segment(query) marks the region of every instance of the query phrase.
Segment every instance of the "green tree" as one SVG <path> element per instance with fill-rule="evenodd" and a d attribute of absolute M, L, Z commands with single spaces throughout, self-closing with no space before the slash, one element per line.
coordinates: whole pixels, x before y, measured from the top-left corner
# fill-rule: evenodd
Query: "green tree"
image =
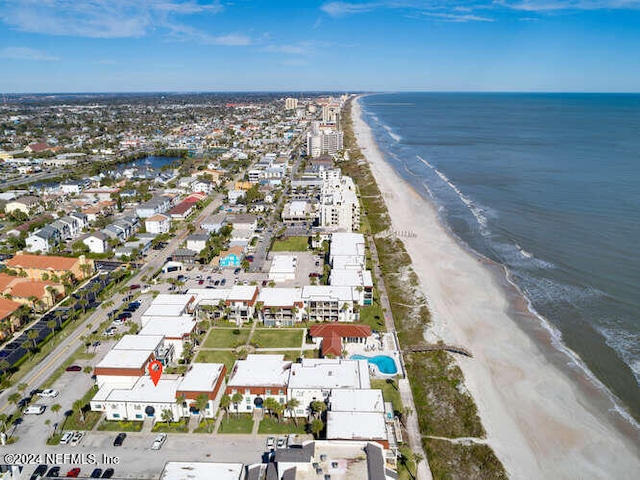
<path fill-rule="evenodd" d="M 80 415 L 82 423 L 86 422 L 85 421 L 85 406 L 84 402 L 80 399 L 74 402 L 72 407 L 74 411 L 77 411 Z"/>
<path fill-rule="evenodd" d="M 231 400 L 234 405 L 235 410 L 237 415 L 239 414 L 239 405 L 242 401 L 244 397 L 240 392 L 237 392 L 232 395 Z"/>
<path fill-rule="evenodd" d="M 34 330 L 29 330 L 27 334 L 27 336 L 32 343 L 34 349 L 36 348 L 37 344 L 37 340 L 39 336 L 39 335 L 38 331 Z"/>
<path fill-rule="evenodd" d="M 327 407 L 325 403 L 321 401 L 315 401 L 311 402 L 310 407 L 315 417 L 315 418 L 319 419 L 321 417 L 322 413 L 326 411 Z"/>
<path fill-rule="evenodd" d="M 323 430 L 324 428 L 324 424 L 322 420 L 315 418 L 317 419 L 312 420 L 312 421 L 309 427 L 310 432 L 313 434 L 316 439 L 318 439 L 320 434 Z"/>
<path fill-rule="evenodd" d="M 299 400 L 295 398 L 291 398 L 286 404 L 286 410 L 288 410 L 290 414 L 290 415 L 293 419 L 294 423 L 297 428 L 297 418 L 295 413 L 295 409 L 300 405 Z"/>
<path fill-rule="evenodd" d="M 4 432 L 6 431 L 7 423 L 9 419 L 8 415 L 3 413 L 0 413 L 0 432 Z"/>
<path fill-rule="evenodd" d="M 22 397 L 19 392 L 14 392 L 7 397 L 7 400 L 8 402 L 17 406 L 20 401 Z"/>
<path fill-rule="evenodd" d="M 60 404 L 56 403 L 51 406 L 50 409 L 54 414 L 58 414 L 60 411 L 62 407 Z"/>
<path fill-rule="evenodd" d="M 221 409 L 223 409 L 225 413 L 225 418 L 226 416 L 228 420 L 228 411 L 231 404 L 231 398 L 228 394 L 224 394 L 221 398 L 220 403 L 219 405 Z"/>
<path fill-rule="evenodd" d="M 173 413 L 170 408 L 169 410 L 168 408 L 162 411 L 161 415 L 161 419 L 169 425 L 170 425 L 173 420 Z"/>
<path fill-rule="evenodd" d="M 207 407 L 209 402 L 209 398 L 206 394 L 202 393 L 197 396 L 195 401 L 194 404 L 195 408 L 198 410 L 199 414 L 199 423 L 201 422 L 204 416 L 204 413 Z"/>

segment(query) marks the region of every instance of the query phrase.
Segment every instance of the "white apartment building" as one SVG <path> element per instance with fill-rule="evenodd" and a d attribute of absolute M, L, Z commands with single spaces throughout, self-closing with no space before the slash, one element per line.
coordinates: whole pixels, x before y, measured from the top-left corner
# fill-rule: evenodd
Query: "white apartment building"
<path fill-rule="evenodd" d="M 298 106 L 298 99 L 294 98 L 286 98 L 285 101 L 285 110 L 295 110 Z"/>
<path fill-rule="evenodd" d="M 337 227 L 348 232 L 358 231 L 360 227 L 360 207 L 355 185 L 353 181 L 350 177 L 339 175 L 333 173 L 324 175 L 323 182 L 321 189 L 320 218 L 321 225 L 327 227 Z"/>
<path fill-rule="evenodd" d="M 152 215 L 145 220 L 145 228 L 148 233 L 163 234 L 169 232 L 171 227 L 171 217 L 160 213 Z"/>

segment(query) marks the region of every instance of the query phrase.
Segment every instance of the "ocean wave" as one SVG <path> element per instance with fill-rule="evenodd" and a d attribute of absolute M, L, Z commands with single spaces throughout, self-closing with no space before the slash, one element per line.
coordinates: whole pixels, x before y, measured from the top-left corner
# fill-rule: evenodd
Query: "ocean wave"
<path fill-rule="evenodd" d="M 402 139 L 402 137 L 394 132 L 388 125 L 384 124 L 379 124 L 384 128 L 390 137 L 396 142 L 400 142 Z"/>
<path fill-rule="evenodd" d="M 637 357 L 640 353 L 640 334 L 635 333 L 612 326 L 596 326 L 596 328 L 605 338 L 607 345 L 617 352 L 622 359 L 630 368 L 639 386 L 640 386 L 640 358 Z"/>
<path fill-rule="evenodd" d="M 480 226 L 480 233 L 485 237 L 490 235 L 491 233 L 488 227 L 488 219 L 485 214 L 486 210 L 478 205 L 464 194 L 460 190 L 445 174 L 433 166 L 428 162 L 418 155 L 416 155 L 419 160 L 428 167 L 456 193 L 461 200 L 467 207 L 477 221 Z"/>

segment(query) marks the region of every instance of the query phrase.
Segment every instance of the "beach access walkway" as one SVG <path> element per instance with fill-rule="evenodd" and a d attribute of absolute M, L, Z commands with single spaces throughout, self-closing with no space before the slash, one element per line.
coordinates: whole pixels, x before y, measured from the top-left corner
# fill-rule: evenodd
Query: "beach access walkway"
<path fill-rule="evenodd" d="M 409 382 L 407 378 L 402 354 L 399 356 L 402 369 L 403 378 L 398 380 L 398 384 L 402 402 L 405 409 L 405 424 L 410 447 L 413 454 L 425 459 L 417 464 L 416 480 L 432 480 L 433 477 L 429 466 L 428 459 L 423 448 L 416 410 Z M 369 236 L 368 243 L 370 249 L 373 268 L 373 272 L 380 297 L 380 303 L 384 312 L 385 321 L 385 325 L 388 332 L 392 333 L 396 344 L 397 350 L 401 352 L 398 342 L 390 304 L 379 265 L 380 263 L 376 247 L 373 239 Z"/>

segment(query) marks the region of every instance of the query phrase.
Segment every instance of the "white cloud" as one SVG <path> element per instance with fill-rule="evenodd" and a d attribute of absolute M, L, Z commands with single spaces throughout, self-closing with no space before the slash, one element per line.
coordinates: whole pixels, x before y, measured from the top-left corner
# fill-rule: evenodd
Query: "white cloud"
<path fill-rule="evenodd" d="M 353 3 L 347 2 L 335 1 L 333 2 L 326 3 L 321 6 L 321 10 L 333 17 L 338 17 L 358 13 L 367 12 L 384 5 L 380 2 L 362 3 Z"/>
<path fill-rule="evenodd" d="M 567 10 L 589 10 L 610 9 L 614 10 L 627 9 L 640 9 L 640 0 L 519 0 L 515 1 L 511 0 L 496 0 L 496 3 L 510 9 L 535 12 Z"/>
<path fill-rule="evenodd" d="M 39 50 L 23 47 L 6 47 L 0 51 L 0 58 L 25 60 L 46 61 L 55 61 L 60 59 L 54 56 L 49 55 Z"/>
<path fill-rule="evenodd" d="M 96 38 L 118 38 L 141 37 L 155 29 L 166 30 L 171 26 L 181 24 L 177 20 L 178 16 L 213 14 L 220 12 L 223 8 L 219 1 L 204 3 L 192 0 L 20 0 L 0 0 L 0 21 L 21 31 L 40 34 L 62 36 L 72 36 Z"/>
<path fill-rule="evenodd" d="M 302 55 L 308 53 L 310 49 L 306 46 L 298 45 L 269 45 L 263 49 L 268 52 L 275 53 L 282 53 L 296 55 Z"/>
<path fill-rule="evenodd" d="M 460 23 L 475 22 L 494 22 L 495 20 L 491 18 L 487 17 L 480 16 L 472 14 L 455 14 L 441 13 L 425 12 L 421 12 L 422 15 L 435 18 L 440 19 L 444 21 Z"/>

